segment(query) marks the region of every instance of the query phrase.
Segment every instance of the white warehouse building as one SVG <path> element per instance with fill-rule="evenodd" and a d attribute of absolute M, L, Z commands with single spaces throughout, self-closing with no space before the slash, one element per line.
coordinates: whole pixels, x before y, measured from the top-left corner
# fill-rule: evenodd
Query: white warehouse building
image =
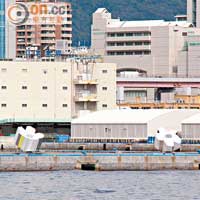
<path fill-rule="evenodd" d="M 198 113 L 200 114 L 200 110 L 165 110 L 167 109 L 143 110 L 120 109 L 118 110 L 111 110 L 99 111 L 79 118 L 72 121 L 71 130 L 71 135 L 72 139 L 93 140 L 136 140 L 141 140 L 146 139 L 150 136 L 155 136 L 159 128 L 163 128 L 176 130 L 177 132 L 181 132 L 181 122 L 186 119 Z"/>
<path fill-rule="evenodd" d="M 182 123 L 182 134 L 183 138 L 188 139 L 186 140 L 191 140 L 200 139 L 200 114 L 197 114 L 187 119 L 185 119 Z"/>

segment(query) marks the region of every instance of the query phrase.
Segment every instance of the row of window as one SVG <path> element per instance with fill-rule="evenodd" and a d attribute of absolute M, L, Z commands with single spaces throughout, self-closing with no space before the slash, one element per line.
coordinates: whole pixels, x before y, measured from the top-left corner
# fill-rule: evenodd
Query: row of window
<path fill-rule="evenodd" d="M 7 106 L 8 105 L 4 103 L 2 104 L 1 105 L 2 108 L 6 108 Z M 28 104 L 23 104 L 20 106 L 24 108 L 28 107 Z M 42 107 L 47 108 L 48 106 L 48 104 L 42 104 Z M 68 108 L 68 104 L 62 104 L 62 107 L 66 108 L 67 106 Z"/>
<path fill-rule="evenodd" d="M 139 46 L 146 45 L 144 46 L 148 45 L 151 45 L 151 42 L 149 41 L 137 41 L 135 42 L 108 42 L 107 45 L 110 46 Z"/>
<path fill-rule="evenodd" d="M 2 90 L 6 90 L 7 88 L 8 87 L 4 85 L 2 86 L 1 87 Z M 22 86 L 22 90 L 26 90 L 29 88 L 26 86 Z M 48 90 L 48 87 L 47 86 L 43 86 L 42 89 L 44 90 Z M 64 90 L 68 90 L 68 87 L 67 86 L 63 86 L 62 89 Z"/>
<path fill-rule="evenodd" d="M 28 106 L 28 104 L 22 104 L 21 107 L 23 108 L 27 108 Z M 1 105 L 2 108 L 6 108 L 7 106 L 8 105 L 4 103 L 2 104 Z M 43 109 L 44 108 L 47 108 L 48 106 L 48 104 L 42 104 Z M 68 106 L 68 104 L 62 104 L 63 109 L 64 108 L 67 108 Z M 102 104 L 103 109 L 104 108 L 107 108 L 109 106 L 106 104 Z"/>
<path fill-rule="evenodd" d="M 1 87 L 2 90 L 6 90 L 7 88 L 8 87 L 4 85 L 2 86 Z M 22 90 L 26 90 L 29 88 L 26 86 L 22 86 Z M 43 86 L 42 89 L 44 90 L 48 90 L 48 87 L 47 86 Z M 68 90 L 68 87 L 67 86 L 63 86 L 62 89 L 64 90 Z M 102 90 L 106 90 L 109 88 L 105 87 L 102 87 Z"/>
<path fill-rule="evenodd" d="M 126 97 L 146 97 L 147 95 L 146 91 L 126 91 L 125 94 Z"/>
<path fill-rule="evenodd" d="M 109 51 L 108 50 L 107 55 L 111 56 L 120 55 L 150 55 L 151 53 L 151 51 Z"/>
<path fill-rule="evenodd" d="M 28 69 L 26 68 L 24 68 L 20 70 L 24 73 L 28 73 Z M 7 72 L 7 68 L 1 68 L 1 72 L 7 73 L 5 72 Z M 46 69 L 42 69 L 42 72 L 45 74 L 49 73 L 48 72 L 48 70 Z M 62 69 L 63 74 L 64 73 L 68 73 L 68 69 Z M 108 70 L 104 69 L 105 70 L 102 70 L 103 75 L 104 74 L 108 73 Z"/>
<path fill-rule="evenodd" d="M 141 36 L 151 36 L 151 32 L 145 31 L 143 32 L 123 32 L 111 33 L 107 33 L 107 36 L 110 37 L 126 37 Z"/>
<path fill-rule="evenodd" d="M 20 70 L 24 73 L 27 73 L 28 71 L 28 69 L 26 68 L 24 68 Z M 49 73 L 48 72 L 48 70 L 46 69 L 42 69 L 42 72 L 45 74 Z M 1 72 L 5 72 L 3 73 L 7 72 L 7 68 L 1 68 Z M 63 69 L 62 72 L 64 73 L 68 73 L 68 70 L 67 69 Z"/>

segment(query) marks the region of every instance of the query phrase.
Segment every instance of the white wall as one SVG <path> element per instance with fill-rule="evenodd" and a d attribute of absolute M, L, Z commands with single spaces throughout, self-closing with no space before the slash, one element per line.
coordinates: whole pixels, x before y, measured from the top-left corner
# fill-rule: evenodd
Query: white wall
<path fill-rule="evenodd" d="M 76 66 L 69 62 L 0 62 L 0 118 L 48 119 L 64 119 L 70 120 L 73 115 L 74 117 L 75 107 L 74 99 L 75 97 L 75 87 L 74 82 L 77 76 L 80 72 L 76 71 Z M 97 80 L 97 103 L 97 110 L 108 109 L 112 109 L 116 107 L 116 64 L 96 63 L 93 64 L 93 78 Z M 102 90 L 102 87 L 107 87 L 106 91 Z M 93 106 L 88 102 L 90 108 L 93 109 Z M 21 89 L 24 85 L 28 89 Z M 103 73 L 102 70 L 107 70 L 107 73 Z M 27 107 L 23 107 L 22 104 L 27 104 Z M 104 104 L 108 106 L 105 109 L 103 106 Z M 47 107 L 44 107 L 43 104 L 47 104 Z M 4 85 L 7 89 L 3 89 Z M 47 89 L 43 89 L 43 87 L 47 87 Z M 5 103 L 7 107 L 3 107 Z M 68 87 L 66 89 L 62 87 Z"/>

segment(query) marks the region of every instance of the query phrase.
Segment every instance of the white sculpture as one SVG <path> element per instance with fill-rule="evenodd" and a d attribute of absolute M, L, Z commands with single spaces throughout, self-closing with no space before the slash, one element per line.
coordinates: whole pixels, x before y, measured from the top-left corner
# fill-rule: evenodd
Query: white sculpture
<path fill-rule="evenodd" d="M 40 133 L 36 133 L 36 131 L 33 127 L 29 126 L 27 126 L 25 130 L 23 127 L 18 127 L 16 132 L 15 139 L 15 143 L 17 147 L 21 150 L 25 152 L 34 152 L 39 151 L 39 149 L 42 143 L 42 139 L 44 138 L 44 134 Z"/>
<path fill-rule="evenodd" d="M 172 130 L 167 130 L 163 128 L 160 128 L 157 133 L 155 137 L 155 148 L 160 151 L 163 152 L 173 152 L 179 149 L 180 149 L 181 145 L 181 139 L 176 133 L 176 131 Z"/>

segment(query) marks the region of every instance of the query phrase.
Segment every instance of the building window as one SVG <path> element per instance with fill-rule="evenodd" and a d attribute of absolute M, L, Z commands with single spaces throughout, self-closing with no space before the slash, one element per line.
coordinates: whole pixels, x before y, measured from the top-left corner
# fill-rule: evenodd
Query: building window
<path fill-rule="evenodd" d="M 27 104 L 22 104 L 22 107 L 25 108 L 27 107 Z"/>
<path fill-rule="evenodd" d="M 152 44 L 148 41 L 144 42 L 144 45 L 148 45 Z"/>
<path fill-rule="evenodd" d="M 43 90 L 47 90 L 49 88 L 47 86 L 43 86 L 42 88 Z"/>
<path fill-rule="evenodd" d="M 7 69 L 6 68 L 1 68 L 1 72 L 5 72 L 3 73 L 7 72 Z"/>
<path fill-rule="evenodd" d="M 126 36 L 129 37 L 133 36 L 133 33 L 126 33 Z"/>
<path fill-rule="evenodd" d="M 117 46 L 124 46 L 124 42 L 117 42 Z"/>
<path fill-rule="evenodd" d="M 137 46 L 141 46 L 142 44 L 142 42 L 135 42 L 136 47 Z"/>
<path fill-rule="evenodd" d="M 7 88 L 7 86 L 2 86 L 1 89 L 6 90 Z"/>
<path fill-rule="evenodd" d="M 142 51 L 135 51 L 135 55 L 142 55 Z"/>
<path fill-rule="evenodd" d="M 106 87 L 102 87 L 102 90 L 107 91 L 108 88 Z"/>
<path fill-rule="evenodd" d="M 187 36 L 187 32 L 183 32 L 182 35 L 183 36 Z"/>
<path fill-rule="evenodd" d="M 43 69 L 43 73 L 46 74 L 48 73 L 48 70 L 47 69 Z"/>
<path fill-rule="evenodd" d="M 127 55 L 133 55 L 133 52 L 132 51 L 128 51 L 124 53 Z"/>
<path fill-rule="evenodd" d="M 124 55 L 124 52 L 123 51 L 119 51 L 118 53 L 117 51 L 117 55 Z"/>
<path fill-rule="evenodd" d="M 107 108 L 108 107 L 107 104 L 103 104 L 102 106 L 103 108 Z"/>
<path fill-rule="evenodd" d="M 69 106 L 66 104 L 61 105 L 65 108 Z"/>
<path fill-rule="evenodd" d="M 42 104 L 42 107 L 46 107 L 45 108 L 49 106 L 46 104 Z"/>
<path fill-rule="evenodd" d="M 104 131 L 106 133 L 111 133 L 111 128 L 105 128 Z"/>
<path fill-rule="evenodd" d="M 108 73 L 108 70 L 102 70 L 103 75 L 104 74 Z"/>
<path fill-rule="evenodd" d="M 137 32 L 133 35 L 138 36 L 142 36 L 143 34 L 141 32 Z"/>
<path fill-rule="evenodd" d="M 115 43 L 113 42 L 108 42 L 108 44 L 106 45 L 111 46 L 115 46 Z"/>
<path fill-rule="evenodd" d="M 144 51 L 144 55 L 150 55 L 151 53 L 151 51 Z"/>
<path fill-rule="evenodd" d="M 22 70 L 23 73 L 27 73 L 28 71 L 29 70 L 25 68 L 23 69 Z"/>
<path fill-rule="evenodd" d="M 1 104 L 2 109 L 3 108 L 7 107 L 7 104 Z"/>
<path fill-rule="evenodd" d="M 151 32 L 144 32 L 143 35 L 146 36 L 151 36 Z"/>
<path fill-rule="evenodd" d="M 133 42 L 126 42 L 126 46 L 132 46 L 133 44 Z"/>
<path fill-rule="evenodd" d="M 115 37 L 115 33 L 108 33 L 107 36 L 110 37 Z"/>
<path fill-rule="evenodd" d="M 63 90 L 68 90 L 68 87 L 67 86 L 63 86 Z"/>
<path fill-rule="evenodd" d="M 68 70 L 67 69 L 63 69 L 63 73 L 68 73 Z"/>
<path fill-rule="evenodd" d="M 22 86 L 22 90 L 27 90 L 27 86 Z"/>
<path fill-rule="evenodd" d="M 117 33 L 117 37 L 124 37 L 124 33 Z"/>
<path fill-rule="evenodd" d="M 115 52 L 110 52 L 110 50 L 107 54 L 110 56 L 116 55 L 115 54 Z"/>

